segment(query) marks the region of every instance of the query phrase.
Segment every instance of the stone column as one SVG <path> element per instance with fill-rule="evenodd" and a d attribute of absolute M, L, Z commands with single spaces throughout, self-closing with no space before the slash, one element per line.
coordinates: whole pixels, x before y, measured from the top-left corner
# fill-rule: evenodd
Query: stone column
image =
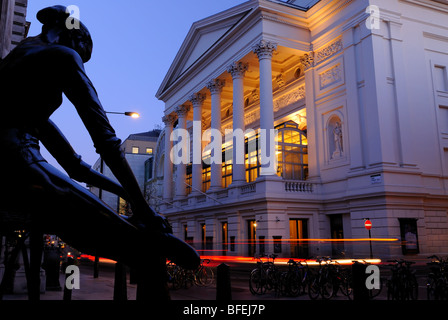
<path fill-rule="evenodd" d="M 221 95 L 222 89 L 225 84 L 224 80 L 215 79 L 210 81 L 207 85 L 207 87 L 210 91 L 211 95 L 211 129 L 217 131 L 221 134 Z M 215 153 L 211 154 L 212 157 L 212 161 L 210 165 L 211 175 L 210 187 L 209 191 L 214 192 L 220 190 L 222 187 L 222 155 L 221 148 L 217 149 L 216 148 L 211 151 Z M 222 140 L 214 143 L 215 146 L 222 145 Z M 218 138 L 218 135 L 216 134 L 213 139 Z"/>
<path fill-rule="evenodd" d="M 202 189 L 202 109 L 203 103 L 206 97 L 205 94 L 197 93 L 191 96 L 189 100 L 192 102 L 193 108 L 193 144 L 192 157 L 193 155 L 192 164 L 192 195 L 197 195 L 201 193 Z"/>
<path fill-rule="evenodd" d="M 232 175 L 232 185 L 235 186 L 246 183 L 245 164 L 244 131 L 245 131 L 244 116 L 244 92 L 243 81 L 244 75 L 248 68 L 248 64 L 240 62 L 235 62 L 228 68 L 228 72 L 232 75 L 233 85 L 233 161 L 232 166 L 233 170 Z"/>
<path fill-rule="evenodd" d="M 273 98 L 272 75 L 272 56 L 278 45 L 268 41 L 262 40 L 253 47 L 253 51 L 257 54 L 259 61 L 260 85 L 260 141 L 261 162 L 260 175 L 275 175 L 277 170 L 275 164 L 275 136 L 273 135 L 274 125 L 274 111 Z"/>
<path fill-rule="evenodd" d="M 164 168 L 163 193 L 163 200 L 165 201 L 164 205 L 172 201 L 172 191 L 173 169 L 173 165 L 170 158 L 170 153 L 172 149 L 172 145 L 171 136 L 173 130 L 173 126 L 175 118 L 170 115 L 165 115 L 162 119 L 165 125 L 165 145 Z"/>
<path fill-rule="evenodd" d="M 175 199 L 180 200 L 186 196 L 186 161 L 179 161 L 176 165 L 176 190 Z M 187 131 L 186 124 L 186 120 L 188 112 L 190 108 L 189 106 L 181 105 L 176 108 L 176 112 L 178 116 L 178 129 L 183 132 L 179 133 L 181 134 Z M 179 142 L 183 145 L 182 152 L 186 152 L 189 148 L 188 147 L 189 141 L 184 141 L 185 137 L 184 135 Z M 182 155 L 182 158 L 186 159 L 185 155 Z"/>

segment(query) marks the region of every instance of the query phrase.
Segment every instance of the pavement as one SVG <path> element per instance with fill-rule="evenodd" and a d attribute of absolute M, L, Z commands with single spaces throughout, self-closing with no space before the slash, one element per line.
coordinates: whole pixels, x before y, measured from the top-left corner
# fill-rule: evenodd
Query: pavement
<path fill-rule="evenodd" d="M 40 295 L 41 302 L 27 302 L 28 298 L 26 293 L 18 294 L 6 294 L 0 302 L 0 308 L 3 314 L 16 314 L 19 319 L 31 318 L 37 315 L 60 316 L 81 316 L 86 319 L 125 316 L 143 316 L 156 319 L 244 319 L 272 319 L 282 317 L 289 317 L 293 314 L 299 315 L 305 311 L 318 315 L 328 315 L 338 310 L 344 314 L 360 311 L 359 307 L 368 305 L 371 309 L 362 309 L 368 311 L 368 316 L 388 315 L 387 319 L 393 316 L 415 316 L 424 310 L 431 311 L 431 315 L 446 313 L 446 301 L 436 303 L 420 300 L 426 298 L 426 275 L 423 268 L 417 270 L 417 276 L 419 283 L 419 301 L 395 302 L 387 300 L 387 291 L 384 287 L 381 293 L 374 301 L 350 301 L 344 296 L 340 294 L 330 300 L 312 300 L 305 294 L 295 297 L 276 296 L 274 292 L 268 292 L 262 295 L 252 295 L 249 289 L 249 275 L 253 265 L 232 265 L 230 269 L 231 279 L 231 301 L 216 301 L 216 283 L 206 287 L 199 287 L 195 286 L 176 290 L 170 289 L 171 301 L 165 303 L 146 301 L 136 301 L 136 295 L 137 285 L 129 283 L 129 272 L 127 276 L 127 302 L 118 302 L 113 300 L 114 284 L 114 264 L 100 264 L 99 277 L 94 279 L 92 264 L 80 264 L 80 289 L 72 290 L 72 301 L 63 301 L 63 291 L 53 291 L 47 290 Z M 65 284 L 65 274 L 60 274 L 60 285 Z M 387 276 L 387 269 L 382 269 L 382 276 Z"/>
<path fill-rule="evenodd" d="M 100 263 L 99 270 L 99 276 L 94 279 L 93 272 L 93 267 L 92 263 L 82 263 L 79 265 L 80 273 L 80 288 L 72 290 L 72 300 L 96 301 L 101 300 L 113 300 L 114 290 L 114 264 L 108 263 Z M 311 300 L 306 293 L 297 297 L 278 296 L 272 291 L 268 291 L 262 295 L 253 295 L 249 289 L 249 274 L 253 266 L 249 265 L 234 265 L 230 268 L 231 278 L 231 292 L 232 300 L 239 301 L 267 301 L 271 300 L 280 301 L 284 300 L 295 301 L 302 301 Z M 213 301 L 217 298 L 216 281 L 212 284 L 205 287 L 192 286 L 188 288 L 175 289 L 170 289 L 171 300 Z M 418 270 L 417 275 L 419 286 L 419 300 L 426 300 L 426 276 L 424 270 Z M 55 291 L 47 290 L 39 296 L 41 300 L 63 300 L 63 290 Z M 136 293 L 137 285 L 130 283 L 130 276 L 127 272 L 127 300 L 136 300 Z M 28 300 L 27 293 L 15 293 L 13 294 L 5 294 L 2 300 Z M 381 293 L 375 300 L 387 300 L 387 291 L 384 287 Z M 331 300 L 348 300 L 348 298 L 339 293 L 339 294 Z M 65 274 L 60 273 L 60 284 L 62 287 L 65 283 Z M 382 277 L 387 277 L 387 274 L 382 273 Z"/>

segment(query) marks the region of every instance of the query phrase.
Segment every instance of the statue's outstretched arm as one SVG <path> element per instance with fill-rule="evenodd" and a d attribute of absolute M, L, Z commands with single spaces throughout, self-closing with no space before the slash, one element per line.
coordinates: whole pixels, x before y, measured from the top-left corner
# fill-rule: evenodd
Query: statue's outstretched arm
<path fill-rule="evenodd" d="M 86 183 L 113 193 L 118 195 L 124 199 L 128 199 L 129 197 L 122 187 L 122 186 L 105 176 L 91 168 L 91 166 L 82 160 L 80 155 L 76 153 L 66 138 L 56 125 L 50 120 L 49 120 L 37 129 L 38 137 L 46 148 L 50 153 L 64 169 L 71 178 L 77 181 Z"/>
<path fill-rule="evenodd" d="M 64 93 L 73 104 L 90 135 L 93 141 L 95 148 L 129 196 L 129 201 L 132 207 L 133 217 L 143 223 L 148 227 L 152 227 L 158 230 L 169 230 L 171 229 L 166 220 L 155 212 L 148 204 L 145 199 L 138 183 L 121 149 L 121 140 L 117 138 L 114 130 L 110 124 L 105 112 L 99 100 L 98 95 L 94 87 L 86 73 L 80 57 L 72 56 L 64 64 L 63 74 L 60 78 L 66 80 L 62 84 Z"/>

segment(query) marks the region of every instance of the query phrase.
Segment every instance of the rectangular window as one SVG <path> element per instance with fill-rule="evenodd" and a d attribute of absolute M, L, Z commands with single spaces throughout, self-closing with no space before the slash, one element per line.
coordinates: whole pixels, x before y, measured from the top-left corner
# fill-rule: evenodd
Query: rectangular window
<path fill-rule="evenodd" d="M 203 167 L 202 174 L 202 191 L 205 192 L 210 188 L 211 178 L 211 168 L 208 164 L 207 166 Z"/>
<path fill-rule="evenodd" d="M 186 187 L 186 193 L 187 195 L 191 193 L 192 191 L 192 165 L 190 164 L 189 163 L 186 167 Z"/>
<path fill-rule="evenodd" d="M 145 161 L 145 181 L 147 181 L 152 178 L 153 164 L 153 159 L 152 157 Z"/>
<path fill-rule="evenodd" d="M 188 229 L 187 225 L 185 225 L 183 226 L 184 232 L 184 238 L 185 242 L 191 245 L 192 246 L 194 246 L 194 239 L 193 237 L 189 237 L 188 234 Z"/>
<path fill-rule="evenodd" d="M 139 147 L 137 147 L 133 146 L 132 149 L 132 153 L 134 154 L 138 154 L 139 152 Z"/>
<path fill-rule="evenodd" d="M 402 250 L 403 254 L 415 254 L 419 253 L 418 233 L 417 224 L 417 219 L 409 218 L 399 218 L 401 237 L 402 246 Z"/>
<path fill-rule="evenodd" d="M 146 148 L 146 154 L 148 154 L 152 155 L 153 153 L 153 148 Z"/>
<path fill-rule="evenodd" d="M 446 68 L 445 66 L 435 65 L 434 67 L 435 89 L 439 91 L 448 91 L 448 82 Z"/>

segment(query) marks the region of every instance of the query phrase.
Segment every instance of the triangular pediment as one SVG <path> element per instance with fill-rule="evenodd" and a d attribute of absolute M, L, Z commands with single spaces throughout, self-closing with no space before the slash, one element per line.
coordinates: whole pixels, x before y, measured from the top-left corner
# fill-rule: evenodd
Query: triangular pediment
<path fill-rule="evenodd" d="M 215 30 L 201 30 L 199 31 L 196 39 L 194 39 L 194 43 L 192 43 L 188 58 L 184 60 L 183 68 L 180 71 L 181 74 L 185 71 L 211 47 L 225 34 L 234 26 L 232 25 L 230 26 L 226 26 L 222 28 Z"/>
<path fill-rule="evenodd" d="M 168 88 L 197 61 L 213 48 L 217 44 L 230 32 L 235 28 L 252 8 L 245 5 L 241 5 L 228 10 L 199 21 L 195 22 L 190 29 L 168 72 L 156 96 L 158 96 Z"/>

